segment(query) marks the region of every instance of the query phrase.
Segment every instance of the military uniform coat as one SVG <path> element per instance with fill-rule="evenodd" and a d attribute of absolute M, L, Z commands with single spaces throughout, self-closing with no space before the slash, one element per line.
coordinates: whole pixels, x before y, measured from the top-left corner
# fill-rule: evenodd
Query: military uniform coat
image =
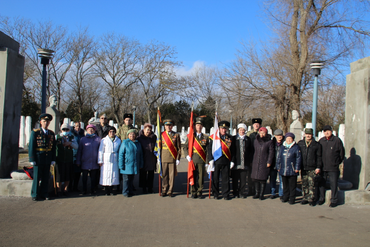
<path fill-rule="evenodd" d="M 208 164 L 208 156 L 207 154 L 209 142 L 209 136 L 205 134 L 201 133 L 200 136 L 200 138 L 195 132 L 194 134 L 194 138 L 197 139 L 203 148 L 206 156 L 205 159 L 205 163 L 198 153 L 195 152 L 195 148 L 193 148 L 193 152 L 192 159 L 195 164 Z M 185 155 L 186 157 L 189 153 L 188 146 L 189 141 L 187 136 L 184 148 Z"/>
<path fill-rule="evenodd" d="M 176 160 L 180 160 L 181 156 L 181 143 L 179 134 L 175 132 L 171 131 L 169 134 L 170 137 L 174 145 L 174 146 L 177 150 L 177 155 L 174 159 L 162 137 L 162 143 L 161 156 L 162 162 L 173 163 L 177 162 L 176 161 Z M 163 133 L 162 131 L 161 135 Z"/>
<path fill-rule="evenodd" d="M 127 125 L 123 124 L 118 130 L 117 135 L 122 141 L 126 139 L 128 139 L 127 133 L 130 129 L 134 129 L 136 128 L 132 125 Z"/>

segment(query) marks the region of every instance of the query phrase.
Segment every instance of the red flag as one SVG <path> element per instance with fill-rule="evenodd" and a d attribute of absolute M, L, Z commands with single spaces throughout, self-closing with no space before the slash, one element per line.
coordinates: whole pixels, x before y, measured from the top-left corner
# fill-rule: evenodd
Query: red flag
<path fill-rule="evenodd" d="M 193 154 L 194 133 L 193 124 L 193 110 L 192 108 L 190 122 L 190 126 L 188 136 L 188 154 L 191 158 Z M 194 163 L 192 159 L 189 163 L 188 161 L 188 182 L 190 185 L 194 185 L 194 177 L 193 172 L 195 169 Z"/>

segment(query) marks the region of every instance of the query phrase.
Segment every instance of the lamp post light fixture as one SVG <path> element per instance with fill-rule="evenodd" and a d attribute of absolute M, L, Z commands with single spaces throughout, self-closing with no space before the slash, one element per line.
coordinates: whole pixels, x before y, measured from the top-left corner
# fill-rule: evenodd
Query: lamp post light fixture
<path fill-rule="evenodd" d="M 312 61 L 312 62 L 310 65 L 313 73 L 315 77 L 314 80 L 313 102 L 312 115 L 312 119 L 313 137 L 317 136 L 316 135 L 316 124 L 317 110 L 318 92 L 318 76 L 320 75 L 322 67 L 324 66 L 323 61 Z"/>
<path fill-rule="evenodd" d="M 42 96 L 41 109 L 41 113 L 45 113 L 46 111 L 46 86 L 47 74 L 46 67 L 49 63 L 49 60 L 52 58 L 55 51 L 48 49 L 46 49 L 38 48 L 38 54 L 41 59 L 41 64 L 43 65 L 42 80 Z"/>
<path fill-rule="evenodd" d="M 133 125 L 135 128 L 135 116 L 136 106 L 132 106 L 133 112 Z"/>
<path fill-rule="evenodd" d="M 230 132 L 230 135 L 233 135 L 232 131 L 233 129 L 232 125 L 233 127 L 232 122 L 232 114 L 233 110 L 230 109 L 229 111 L 230 115 L 230 130 L 229 128 Z"/>

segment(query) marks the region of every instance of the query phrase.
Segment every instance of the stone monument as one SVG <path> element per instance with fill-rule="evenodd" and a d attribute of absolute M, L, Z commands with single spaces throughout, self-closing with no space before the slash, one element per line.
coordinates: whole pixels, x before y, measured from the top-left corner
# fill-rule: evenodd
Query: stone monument
<path fill-rule="evenodd" d="M 94 117 L 90 118 L 88 122 L 88 124 L 100 124 L 99 118 L 98 116 L 98 112 L 96 112 L 98 111 L 94 112 Z"/>
<path fill-rule="evenodd" d="M 19 54 L 19 43 L 0 31 L 0 151 L 0 178 L 10 178 L 10 174 L 13 170 L 17 170 L 18 164 L 19 142 L 19 132 L 21 112 L 22 98 L 23 81 L 24 65 L 25 61 L 24 57 Z"/>
<path fill-rule="evenodd" d="M 364 190 L 367 185 L 370 181 L 370 57 L 366 57 L 350 64 L 351 74 L 347 75 L 346 82 L 346 98 L 345 121 L 345 126 L 346 130 L 345 137 L 345 146 L 346 158 L 344 165 L 343 177 L 354 185 L 354 189 L 358 186 L 358 190 Z"/>
<path fill-rule="evenodd" d="M 49 129 L 53 131 L 56 135 L 57 134 L 60 132 L 60 113 L 56 107 L 57 105 L 57 98 L 55 95 L 51 95 L 49 98 L 49 107 L 46 108 L 46 113 L 50 114 L 53 118 L 51 122 L 50 121 Z"/>
<path fill-rule="evenodd" d="M 296 138 L 295 139 L 296 143 L 297 142 L 300 140 L 301 140 L 302 135 L 302 131 L 303 127 L 301 122 L 299 120 L 299 115 L 298 111 L 294 110 L 292 112 L 292 119 L 293 121 L 291 125 L 290 126 L 290 132 L 294 134 Z"/>

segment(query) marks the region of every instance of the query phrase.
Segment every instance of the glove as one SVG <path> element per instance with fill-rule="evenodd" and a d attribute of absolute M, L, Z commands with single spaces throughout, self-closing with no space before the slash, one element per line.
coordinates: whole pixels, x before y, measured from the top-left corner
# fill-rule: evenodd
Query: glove
<path fill-rule="evenodd" d="M 188 155 L 187 154 L 186 158 L 188 161 L 189 163 L 191 161 L 191 157 Z"/>
<path fill-rule="evenodd" d="M 234 166 L 235 165 L 234 162 L 231 162 L 230 164 L 230 168 L 231 170 Z"/>
<path fill-rule="evenodd" d="M 176 165 L 177 167 L 180 163 L 180 161 L 178 160 L 176 160 Z"/>
<path fill-rule="evenodd" d="M 209 161 L 210 170 L 211 169 L 213 169 L 214 165 L 214 160 L 213 160 Z"/>
<path fill-rule="evenodd" d="M 29 163 L 33 166 L 36 166 L 36 162 L 31 162 Z"/>

